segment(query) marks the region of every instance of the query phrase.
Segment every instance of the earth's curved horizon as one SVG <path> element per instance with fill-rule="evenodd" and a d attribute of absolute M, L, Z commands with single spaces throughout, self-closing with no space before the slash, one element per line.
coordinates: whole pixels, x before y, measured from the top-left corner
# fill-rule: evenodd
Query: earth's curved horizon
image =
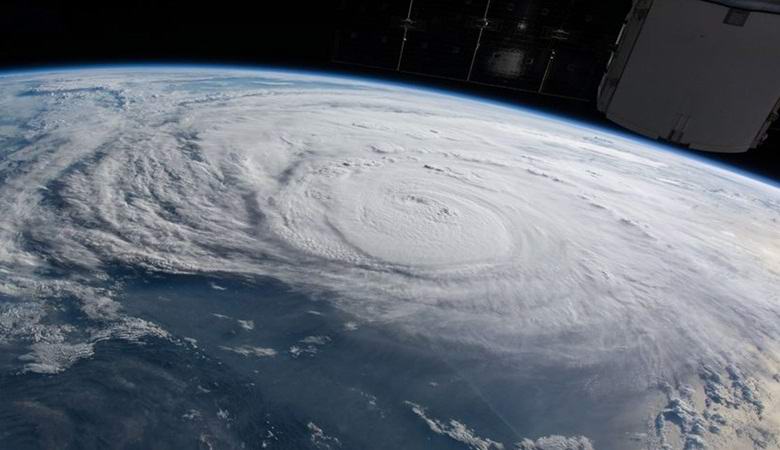
<path fill-rule="evenodd" d="M 0 448 L 448 448 L 544 450 L 727 449 L 780 448 L 780 188 L 765 180 L 663 147 L 564 118 L 458 94 L 323 73 L 184 65 L 0 72 L 0 392 Z"/>

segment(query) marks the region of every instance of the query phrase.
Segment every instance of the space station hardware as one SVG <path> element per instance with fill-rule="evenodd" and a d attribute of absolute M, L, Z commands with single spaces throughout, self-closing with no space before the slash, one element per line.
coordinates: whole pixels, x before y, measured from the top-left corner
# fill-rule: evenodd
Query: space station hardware
<path fill-rule="evenodd" d="M 593 99 L 614 41 L 630 5 L 623 0 L 598 1 L 500 0 L 406 0 L 389 2 L 385 0 L 342 0 L 338 9 L 337 30 L 334 37 L 333 62 L 421 76 L 432 77 L 483 86 L 588 103 Z"/>
<path fill-rule="evenodd" d="M 609 119 L 624 127 L 649 137 L 704 151 L 732 153 L 744 152 L 761 144 L 772 121 L 777 120 L 780 107 L 780 0 L 635 0 L 621 31 L 598 91 L 598 108 Z"/>

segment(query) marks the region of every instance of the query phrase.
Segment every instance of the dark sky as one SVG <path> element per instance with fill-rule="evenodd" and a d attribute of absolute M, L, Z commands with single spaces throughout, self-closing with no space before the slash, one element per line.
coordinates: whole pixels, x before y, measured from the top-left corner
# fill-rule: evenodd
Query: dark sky
<path fill-rule="evenodd" d="M 5 0 L 0 7 L 0 68 L 13 68 L 90 63 L 141 62 L 190 62 L 264 64 L 328 70 L 390 78 L 477 94 L 573 116 L 607 126 L 612 126 L 596 111 L 594 102 L 575 102 L 432 78 L 365 69 L 332 63 L 334 37 L 339 26 L 338 8 L 342 0 L 270 1 L 237 2 L 221 0 L 209 2 L 168 2 L 148 0 L 75 2 L 69 1 Z M 776 130 L 761 148 L 743 154 L 729 155 L 701 154 L 780 181 L 780 130 Z M 624 7 L 625 0 L 602 0 L 615 2 L 616 7 Z"/>
<path fill-rule="evenodd" d="M 271 2 L 263 0 L 243 3 L 227 1 L 195 2 L 169 2 L 149 0 L 102 1 L 57 1 L 12 0 L 3 2 L 0 14 L 0 57 L 4 66 L 17 65 L 111 61 L 183 60 L 289 64 L 323 66 L 329 61 L 332 40 L 334 0 L 296 2 L 284 1 Z"/>

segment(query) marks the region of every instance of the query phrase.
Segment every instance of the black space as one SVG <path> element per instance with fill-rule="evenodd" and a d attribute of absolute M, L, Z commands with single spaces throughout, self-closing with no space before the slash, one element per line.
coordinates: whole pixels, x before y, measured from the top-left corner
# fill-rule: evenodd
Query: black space
<path fill-rule="evenodd" d="M 20 69 L 47 66 L 155 62 L 269 65 L 306 69 L 315 69 L 386 78 L 477 94 L 587 120 L 608 127 L 616 128 L 596 111 L 592 86 L 581 92 L 587 101 L 563 99 L 448 79 L 387 70 L 392 64 L 381 51 L 368 51 L 361 55 L 363 66 L 337 62 L 337 38 L 342 38 L 356 7 L 359 14 L 369 14 L 366 5 L 382 4 L 378 14 L 368 26 L 388 27 L 381 36 L 391 36 L 389 47 L 394 48 L 394 38 L 401 33 L 400 18 L 389 12 L 382 21 L 383 11 L 404 10 L 409 0 L 312 0 L 297 2 L 289 0 L 242 2 L 220 0 L 212 2 L 167 2 L 150 0 L 98 1 L 77 2 L 69 1 L 6 0 L 0 4 L 0 69 Z M 628 0 L 517 0 L 508 4 L 543 4 L 545 9 L 572 19 L 582 14 L 581 10 L 597 5 L 599 11 L 591 25 L 603 27 L 601 40 L 610 39 L 619 27 L 613 17 L 622 17 L 630 4 Z M 698 155 L 726 162 L 755 173 L 780 181 L 780 124 L 776 123 L 766 143 L 759 148 L 743 154 L 725 155 L 702 153 Z M 468 19 L 471 9 L 479 10 L 481 0 L 419 0 L 427 5 L 432 21 L 449 30 L 450 35 L 467 41 L 475 29 L 463 17 Z M 448 67 L 418 52 L 413 69 L 431 73 Z M 587 45 L 601 41 L 590 35 Z M 421 34 L 429 30 L 412 30 Z M 386 68 L 368 68 L 375 65 Z"/>

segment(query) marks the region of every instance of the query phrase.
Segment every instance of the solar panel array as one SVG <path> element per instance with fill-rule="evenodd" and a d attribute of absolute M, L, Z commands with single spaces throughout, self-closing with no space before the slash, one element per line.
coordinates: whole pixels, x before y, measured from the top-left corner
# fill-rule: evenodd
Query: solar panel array
<path fill-rule="evenodd" d="M 593 100 L 613 45 L 630 5 L 630 0 L 445 0 L 342 0 L 334 50 L 334 62 L 361 65 L 465 81 L 582 100 Z"/>

